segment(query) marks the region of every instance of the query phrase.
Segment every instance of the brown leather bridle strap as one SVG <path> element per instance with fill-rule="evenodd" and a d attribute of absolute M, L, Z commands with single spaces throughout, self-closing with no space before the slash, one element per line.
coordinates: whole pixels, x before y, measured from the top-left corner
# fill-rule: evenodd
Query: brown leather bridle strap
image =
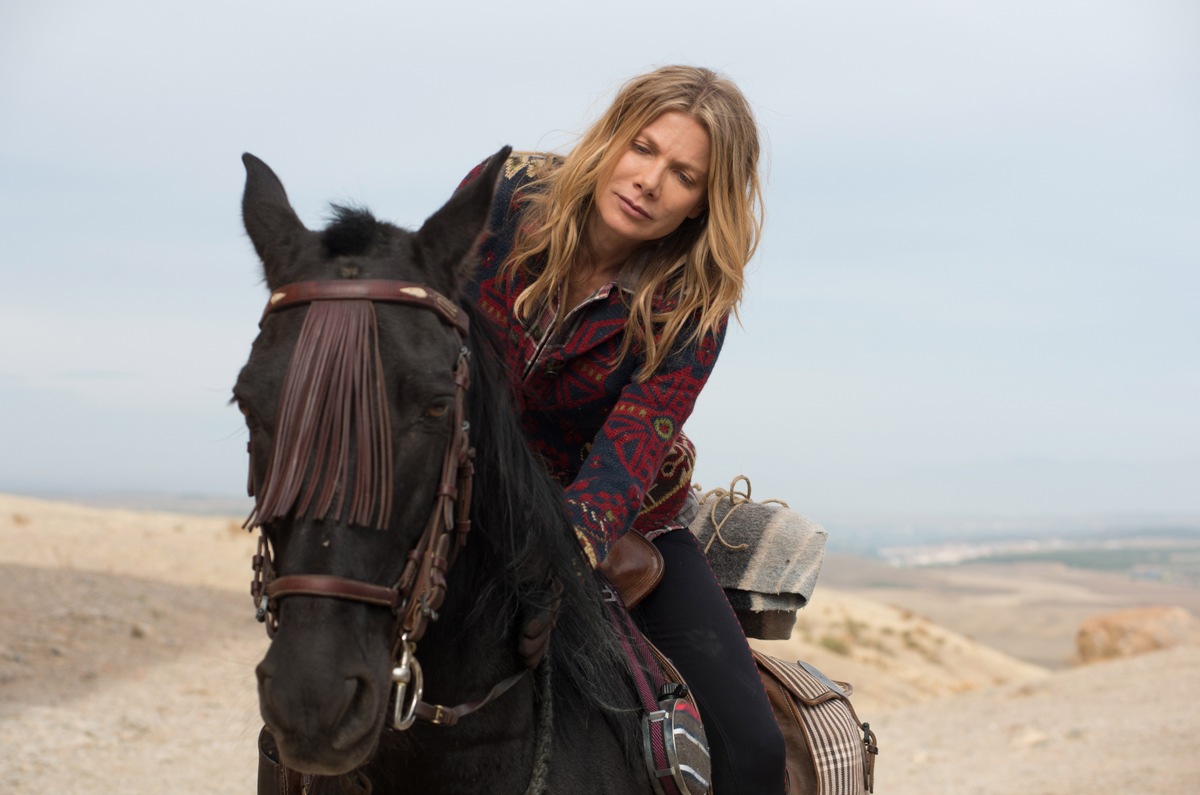
<path fill-rule="evenodd" d="M 336 280 L 332 281 L 308 281 L 291 283 L 273 291 L 264 310 L 260 324 L 273 312 L 285 308 L 318 300 L 352 300 L 356 299 L 411 304 L 431 310 L 460 332 L 464 339 L 469 333 L 469 320 L 464 310 L 452 301 L 439 293 L 421 284 L 399 280 Z"/>
<path fill-rule="evenodd" d="M 290 575 L 276 578 L 266 585 L 266 595 L 273 600 L 287 596 L 300 595 L 330 597 L 366 603 L 396 610 L 400 603 L 400 595 L 397 589 L 329 575 Z"/>
<path fill-rule="evenodd" d="M 273 578 L 269 547 L 260 542 L 260 552 L 256 559 L 255 600 L 265 595 L 271 608 L 284 596 L 301 595 L 330 597 L 387 607 L 399 614 L 397 647 L 401 637 L 413 643 L 422 636 L 429 620 L 435 618 L 445 596 L 445 574 L 465 542 L 470 523 L 469 516 L 473 453 L 465 420 L 467 391 L 470 380 L 468 350 L 463 346 L 454 368 L 455 392 L 451 437 L 444 452 L 434 504 L 422 535 L 409 553 L 409 559 L 395 585 L 388 587 L 330 575 L 304 574 Z M 378 301 L 407 304 L 431 311 L 454 329 L 463 344 L 469 329 L 468 315 L 460 307 L 436 291 L 419 284 L 402 280 L 334 280 L 295 282 L 273 290 L 262 317 L 289 307 L 325 300 Z"/>
<path fill-rule="evenodd" d="M 445 576 L 465 541 L 469 520 L 471 482 L 473 474 L 472 460 L 474 452 L 469 443 L 469 429 L 465 421 L 465 397 L 469 384 L 469 362 L 464 354 L 457 363 L 455 374 L 454 436 L 448 445 L 443 460 L 435 504 L 426 529 L 420 540 L 410 553 L 409 562 L 399 580 L 397 588 L 408 596 L 405 612 L 401 619 L 401 631 L 411 641 L 420 640 L 430 619 L 435 618 L 445 596 L 446 585 Z"/>
<path fill-rule="evenodd" d="M 454 707 L 448 707 L 423 701 L 418 702 L 415 709 L 415 714 L 417 718 L 434 724 L 448 727 L 456 724 L 464 717 L 481 709 L 494 701 L 510 689 L 530 673 L 530 669 L 526 669 L 497 683 L 484 698 L 476 701 L 460 704 Z"/>
<path fill-rule="evenodd" d="M 465 311 L 448 299 L 424 285 L 398 280 L 340 280 L 298 282 L 274 290 L 259 325 L 274 311 L 322 300 L 362 300 L 409 304 L 432 311 L 454 329 L 462 346 L 454 371 L 455 393 L 451 437 L 445 448 L 432 510 L 421 536 L 408 554 L 408 560 L 396 584 L 390 587 L 326 574 L 299 574 L 275 577 L 270 548 L 264 535 L 260 536 L 258 554 L 254 557 L 255 579 L 252 588 L 260 616 L 272 634 L 277 624 L 277 601 L 290 595 L 334 598 L 386 607 L 398 616 L 392 660 L 404 660 L 420 671 L 412 652 L 445 599 L 446 574 L 468 539 L 474 456 L 466 420 L 466 394 L 470 384 L 469 350 L 464 346 L 470 325 Z M 498 683 L 483 699 L 448 708 L 418 700 L 413 705 L 414 716 L 443 725 L 452 725 L 503 695 L 529 672 L 525 670 Z"/>

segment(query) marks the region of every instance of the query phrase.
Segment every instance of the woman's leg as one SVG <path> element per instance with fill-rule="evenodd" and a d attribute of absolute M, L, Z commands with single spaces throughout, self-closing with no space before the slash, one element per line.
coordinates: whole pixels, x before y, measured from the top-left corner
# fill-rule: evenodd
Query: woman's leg
<path fill-rule="evenodd" d="M 653 541 L 664 557 L 665 569 L 661 584 L 634 610 L 651 641 L 671 659 L 692 689 L 701 713 L 713 758 L 713 795 L 783 795 L 785 783 L 785 746 L 741 628 L 698 543 L 689 530 L 667 532 Z"/>

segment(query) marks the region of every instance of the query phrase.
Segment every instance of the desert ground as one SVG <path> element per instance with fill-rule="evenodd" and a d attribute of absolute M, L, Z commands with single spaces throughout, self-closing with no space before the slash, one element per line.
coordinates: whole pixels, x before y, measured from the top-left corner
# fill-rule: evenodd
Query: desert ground
<path fill-rule="evenodd" d="M 956 792 L 982 795 L 1160 793 L 1189 791 L 1200 773 L 1194 742 L 1200 735 L 1200 646 L 1188 645 L 1105 663 L 1072 666 L 1074 633 L 1082 619 L 1137 605 L 1178 605 L 1200 614 L 1200 590 L 1042 566 L 966 566 L 934 570 L 895 569 L 870 561 L 829 556 L 811 605 L 801 612 L 792 640 L 760 643 L 778 656 L 806 658 L 834 678 L 855 684 L 854 708 L 877 732 L 881 749 L 875 792 L 896 795 Z M 258 721 L 252 670 L 268 644 L 247 595 L 253 541 L 235 518 L 105 509 L 0 494 L 0 792 L 17 794 L 116 791 L 136 795 L 175 790 L 221 794 L 253 792 Z"/>

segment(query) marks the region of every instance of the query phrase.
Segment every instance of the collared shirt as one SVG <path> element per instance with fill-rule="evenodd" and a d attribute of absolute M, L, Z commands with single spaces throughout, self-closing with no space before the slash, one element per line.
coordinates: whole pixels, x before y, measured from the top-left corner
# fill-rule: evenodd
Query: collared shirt
<path fill-rule="evenodd" d="M 536 366 L 538 360 L 547 349 L 561 348 L 586 317 L 588 304 L 607 300 L 615 289 L 621 291 L 623 299 L 632 299 L 644 268 L 642 262 L 635 260 L 619 270 L 614 278 L 603 284 L 573 307 L 565 307 L 567 291 L 567 286 L 563 284 L 553 301 L 548 302 L 535 321 L 527 326 L 523 377 L 527 377 Z"/>
<path fill-rule="evenodd" d="M 530 272 L 501 273 L 501 266 L 511 251 L 523 207 L 520 188 L 532 181 L 546 164 L 545 155 L 515 154 L 510 158 L 493 203 L 488 236 L 480 249 L 480 269 L 468 291 L 483 315 L 496 326 L 519 405 L 522 425 L 531 446 L 564 488 L 565 507 L 592 562 L 603 558 L 612 542 L 631 527 L 645 534 L 670 526 L 687 502 L 694 450 L 681 429 L 717 359 L 726 325 L 691 342 L 686 328 L 658 369 L 640 384 L 636 377 L 646 360 L 636 344 L 622 356 L 629 301 L 641 274 L 634 263 L 622 270 L 620 278 L 602 286 L 558 321 L 561 298 L 537 313 L 534 322 L 522 324 L 514 314 L 515 299 L 534 279 Z M 666 312 L 670 304 L 658 295 L 653 309 Z"/>

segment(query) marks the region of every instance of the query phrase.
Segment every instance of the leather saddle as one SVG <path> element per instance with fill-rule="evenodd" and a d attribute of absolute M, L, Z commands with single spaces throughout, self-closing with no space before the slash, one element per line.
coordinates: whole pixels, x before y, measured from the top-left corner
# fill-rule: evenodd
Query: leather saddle
<path fill-rule="evenodd" d="M 867 724 L 860 722 L 849 700 L 854 688 L 848 684 L 834 681 L 806 662 L 786 662 L 752 649 L 764 688 L 786 742 L 788 795 L 858 795 L 873 791 L 874 759 L 878 752 L 875 736 Z M 627 607 L 631 608 L 644 599 L 663 578 L 664 562 L 656 547 L 637 532 L 628 532 L 619 539 L 598 569 L 621 594 Z M 658 656 L 669 681 L 682 682 L 682 678 L 666 658 Z M 743 621 L 743 612 L 734 610 Z"/>

